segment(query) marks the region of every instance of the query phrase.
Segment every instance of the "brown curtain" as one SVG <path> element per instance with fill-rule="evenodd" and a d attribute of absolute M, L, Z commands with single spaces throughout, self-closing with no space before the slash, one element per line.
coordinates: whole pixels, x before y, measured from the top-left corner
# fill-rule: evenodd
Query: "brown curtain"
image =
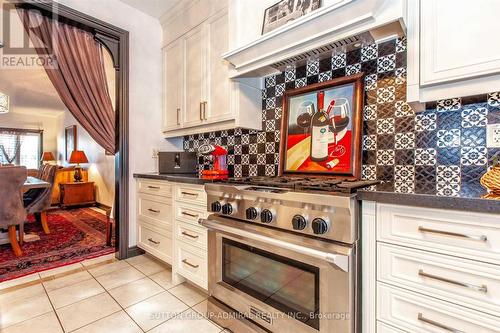
<path fill-rule="evenodd" d="M 50 66 L 50 62 L 45 62 L 45 70 L 63 102 L 75 118 L 89 133 L 91 137 L 109 153 L 115 153 L 115 115 L 106 80 L 102 46 L 96 41 L 91 33 L 67 24 L 49 18 L 36 11 L 18 8 L 18 12 L 25 28 L 40 56 L 45 56 L 43 49 L 44 45 L 51 45 L 58 66 Z"/>

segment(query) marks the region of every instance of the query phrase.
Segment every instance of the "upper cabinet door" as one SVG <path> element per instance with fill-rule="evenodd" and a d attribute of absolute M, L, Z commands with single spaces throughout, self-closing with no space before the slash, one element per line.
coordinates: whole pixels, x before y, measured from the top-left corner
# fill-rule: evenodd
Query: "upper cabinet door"
<path fill-rule="evenodd" d="M 500 0 L 483 0 L 479 2 L 466 0 L 421 0 L 420 21 L 420 60 L 421 64 L 420 73 L 421 85 L 430 85 L 438 83 L 475 77 L 500 72 L 500 43 L 495 41 L 495 32 L 500 31 L 500 20 L 498 16 L 500 9 Z"/>
<path fill-rule="evenodd" d="M 204 117 L 207 122 L 215 122 L 225 120 L 234 117 L 230 105 L 230 101 L 231 97 L 230 88 L 231 83 L 229 77 L 230 64 L 221 58 L 221 54 L 227 52 L 229 39 L 228 32 L 228 18 L 227 9 L 210 18 L 206 23 L 207 49 L 207 62 L 206 103 L 204 106 Z"/>
<path fill-rule="evenodd" d="M 205 52 L 205 44 L 203 30 L 203 26 L 198 26 L 189 32 L 184 36 L 185 50 L 185 95 L 184 126 L 191 126 L 199 124 L 203 121 L 203 117 L 205 76 L 206 71 L 204 62 Z"/>
<path fill-rule="evenodd" d="M 179 39 L 163 49 L 164 72 L 163 75 L 164 98 L 163 113 L 163 131 L 180 128 L 182 124 L 181 114 L 183 110 L 182 100 L 183 74 L 183 40 Z"/>

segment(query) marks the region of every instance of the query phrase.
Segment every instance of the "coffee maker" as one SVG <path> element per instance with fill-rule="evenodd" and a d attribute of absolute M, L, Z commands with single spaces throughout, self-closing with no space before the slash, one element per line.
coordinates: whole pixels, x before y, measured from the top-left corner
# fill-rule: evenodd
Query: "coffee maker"
<path fill-rule="evenodd" d="M 227 150 L 220 146 L 211 144 L 202 144 L 198 149 L 198 153 L 203 157 L 203 162 L 207 161 L 211 163 L 208 170 L 202 170 L 201 175 L 201 179 L 214 180 L 224 180 L 228 178 L 227 162 L 226 160 L 227 154 Z"/>

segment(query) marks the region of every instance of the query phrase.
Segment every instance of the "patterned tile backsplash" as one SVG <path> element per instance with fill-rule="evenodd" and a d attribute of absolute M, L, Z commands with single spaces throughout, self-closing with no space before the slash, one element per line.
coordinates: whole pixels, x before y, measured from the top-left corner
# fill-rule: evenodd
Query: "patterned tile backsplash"
<path fill-rule="evenodd" d="M 376 179 L 384 181 L 376 189 L 397 192 L 431 194 L 453 196 L 472 191 L 483 192 L 478 179 L 486 172 L 493 155 L 500 149 L 486 149 L 486 123 L 500 123 L 500 92 L 460 98 L 454 98 L 428 103 L 426 111 L 416 114 L 406 102 L 406 42 L 404 38 L 366 46 L 346 53 L 337 53 L 330 58 L 310 62 L 305 66 L 287 70 L 283 73 L 265 78 L 265 87 L 262 92 L 263 98 L 263 131 L 239 129 L 186 136 L 184 140 L 184 150 L 195 152 L 201 143 L 210 142 L 224 146 L 229 150 L 228 161 L 230 175 L 235 177 L 260 175 L 275 176 L 278 171 L 282 101 L 283 91 L 360 72 L 365 72 L 365 88 L 363 142 L 363 159 L 362 174 L 364 179 Z"/>

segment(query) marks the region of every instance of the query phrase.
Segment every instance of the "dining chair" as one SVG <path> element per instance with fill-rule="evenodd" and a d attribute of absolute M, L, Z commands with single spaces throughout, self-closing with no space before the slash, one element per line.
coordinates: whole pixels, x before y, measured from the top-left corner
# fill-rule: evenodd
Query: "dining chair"
<path fill-rule="evenodd" d="M 51 196 L 54 184 L 55 175 L 56 175 L 57 166 L 45 164 L 40 169 L 37 175 L 38 178 L 51 184 L 49 187 L 41 189 L 34 189 L 30 190 L 24 194 L 24 205 L 28 214 L 34 214 L 35 218 L 42 225 L 43 231 L 47 234 L 51 233 L 47 221 L 47 211 L 51 205 Z"/>
<path fill-rule="evenodd" d="M 0 188 L 2 189 L 0 192 L 0 227 L 3 228 L 7 227 L 9 239 L 13 250 L 16 256 L 22 256 L 22 251 L 17 240 L 16 229 L 17 225 L 22 226 L 26 217 L 26 211 L 23 206 L 22 188 L 27 178 L 27 169 L 24 167 L 2 167 L 0 170 Z M 20 227 L 20 233 L 22 231 Z"/>

